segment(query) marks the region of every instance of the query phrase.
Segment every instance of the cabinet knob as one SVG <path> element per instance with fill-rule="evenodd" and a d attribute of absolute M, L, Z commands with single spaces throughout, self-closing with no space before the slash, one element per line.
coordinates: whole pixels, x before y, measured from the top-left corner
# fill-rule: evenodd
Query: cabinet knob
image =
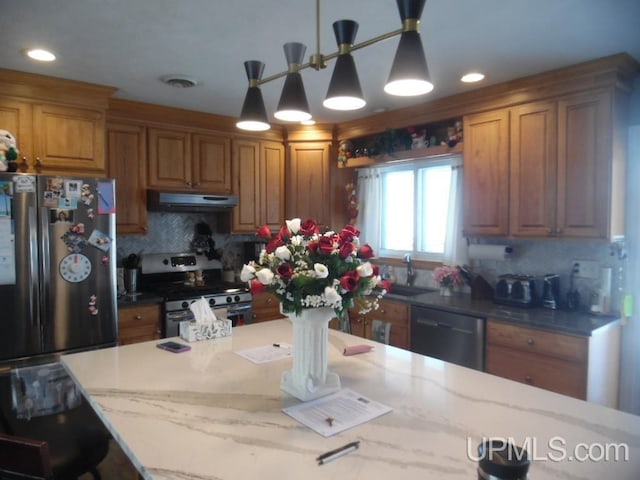
<path fill-rule="evenodd" d="M 534 345 L 535 342 L 533 338 L 528 338 L 527 340 L 527 344 L 530 345 Z"/>
<path fill-rule="evenodd" d="M 136 315 L 135 318 L 135 320 L 142 320 L 142 316 L 140 315 Z"/>
<path fill-rule="evenodd" d="M 252 314 L 252 319 L 256 319 L 257 317 L 257 315 L 256 314 Z"/>
<path fill-rule="evenodd" d="M 387 313 L 386 312 L 384 309 L 380 309 L 380 313 L 383 314 Z"/>
<path fill-rule="evenodd" d="M 530 375 L 526 375 L 528 376 L 525 376 L 525 381 L 527 384 L 531 384 L 533 383 L 533 379 Z"/>
<path fill-rule="evenodd" d="M 270 303 L 269 304 L 273 302 L 273 299 L 269 297 L 268 299 L 267 297 L 266 303 Z"/>

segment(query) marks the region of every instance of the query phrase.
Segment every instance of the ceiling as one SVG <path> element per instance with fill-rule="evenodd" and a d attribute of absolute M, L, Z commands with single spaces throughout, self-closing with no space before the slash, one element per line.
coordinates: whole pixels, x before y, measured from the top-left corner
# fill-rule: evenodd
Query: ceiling
<path fill-rule="evenodd" d="M 19 0 L 0 0 L 0 29 L 3 38 L 0 67 L 117 87 L 114 97 L 238 117 L 247 85 L 243 61 L 257 59 L 266 63 L 264 77 L 287 69 L 282 44 L 295 40 L 307 44 L 307 58 L 316 51 L 316 2 L 312 0 Z M 352 120 L 386 110 L 395 109 L 620 52 L 627 52 L 640 61 L 640 0 L 428 0 L 419 26 L 435 90 L 421 97 L 403 98 L 388 96 L 383 91 L 398 40 L 398 36 L 353 53 L 368 105 L 356 112 L 333 112 L 322 107 L 334 62 L 320 72 L 309 68 L 302 73 L 313 117 L 320 123 Z M 337 50 L 331 24 L 338 19 L 352 19 L 360 23 L 356 43 L 402 27 L 395 2 L 391 0 L 322 0 L 320 20 L 320 50 L 324 55 Z M 261 86 L 268 112 L 272 119 L 284 80 L 280 79 Z M 50 49 L 59 57 L 51 64 L 35 63 L 21 54 L 22 49 L 36 46 Z M 162 84 L 159 78 L 171 74 L 186 74 L 199 82 L 195 88 L 181 89 Z M 488 78 L 472 86 L 459 83 L 460 76 L 473 68 L 483 71 Z"/>

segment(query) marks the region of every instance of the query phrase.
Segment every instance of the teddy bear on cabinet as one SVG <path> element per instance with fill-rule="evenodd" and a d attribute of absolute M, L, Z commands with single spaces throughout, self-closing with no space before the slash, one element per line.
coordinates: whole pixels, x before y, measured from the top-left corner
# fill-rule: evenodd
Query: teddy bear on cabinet
<path fill-rule="evenodd" d="M 19 152 L 17 148 L 17 143 L 15 137 L 9 131 L 0 129 L 0 171 L 16 172 L 18 166 L 16 161 L 18 157 Z"/>

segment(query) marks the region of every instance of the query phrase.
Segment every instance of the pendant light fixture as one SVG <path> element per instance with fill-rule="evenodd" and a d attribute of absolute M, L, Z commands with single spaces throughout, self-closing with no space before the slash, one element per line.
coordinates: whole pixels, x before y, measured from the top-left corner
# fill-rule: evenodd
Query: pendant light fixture
<path fill-rule="evenodd" d="M 254 61 L 244 61 L 245 70 L 249 81 L 249 85 L 242 108 L 240 119 L 236 124 L 238 128 L 251 131 L 262 131 L 269 130 L 270 126 L 261 91 L 258 85 L 264 70 L 264 62 Z"/>
<path fill-rule="evenodd" d="M 328 55 L 320 54 L 320 0 L 316 0 L 316 29 L 317 49 L 308 63 L 302 64 L 306 49 L 305 44 L 294 42 L 285 44 L 284 49 L 288 67 L 286 71 L 261 79 L 264 64 L 257 61 L 244 62 L 249 80 L 249 87 L 237 126 L 242 129 L 263 130 L 268 129 L 268 121 L 259 85 L 284 77 L 285 81 L 275 115 L 278 120 L 297 122 L 309 121 L 312 117 L 309 107 L 300 71 L 312 66 L 316 71 L 327 67 L 327 61 L 336 58 L 336 63 L 323 105 L 327 108 L 338 110 L 353 110 L 362 108 L 366 105 L 354 61 L 351 52 L 399 35 L 400 39 L 387 83 L 383 89 L 391 95 L 406 96 L 422 95 L 431 91 L 433 87 L 430 79 L 421 39 L 418 28 L 426 0 L 396 0 L 402 23 L 402 28 L 378 36 L 354 45 L 358 24 L 352 20 L 339 20 L 333 24 L 334 31 L 339 50 Z"/>
<path fill-rule="evenodd" d="M 403 23 L 403 29 L 387 83 L 384 88 L 385 92 L 398 96 L 416 96 L 430 92 L 434 87 L 429 78 L 429 74 L 421 38 L 418 29 L 420 19 L 426 0 L 397 0 L 398 9 Z"/>
<path fill-rule="evenodd" d="M 286 76 L 280 99 L 274 116 L 280 120 L 294 122 L 301 122 L 311 119 L 310 111 L 301 75 L 298 71 L 303 60 L 307 48 L 304 44 L 296 42 L 292 42 L 284 44 L 284 51 L 288 66 L 288 72 Z"/>
<path fill-rule="evenodd" d="M 350 20 L 342 20 L 334 22 L 333 26 L 334 32 L 339 49 L 339 52 L 329 86 L 326 98 L 323 103 L 324 107 L 335 110 L 356 110 L 362 108 L 366 105 L 355 64 L 355 62 L 350 52 L 357 32 L 358 26 L 357 22 Z"/>

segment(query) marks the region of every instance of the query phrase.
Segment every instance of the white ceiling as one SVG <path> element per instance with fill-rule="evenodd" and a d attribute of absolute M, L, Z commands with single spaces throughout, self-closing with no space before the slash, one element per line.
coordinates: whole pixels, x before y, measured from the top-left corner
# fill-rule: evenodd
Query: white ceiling
<path fill-rule="evenodd" d="M 254 58 L 266 62 L 265 77 L 287 69 L 282 44 L 295 40 L 307 44 L 307 58 L 316 51 L 315 0 L 0 0 L 0 29 L 2 41 L 0 67 L 118 87 L 116 97 L 237 117 L 247 86 L 243 62 Z M 313 116 L 318 122 L 338 122 L 367 116 L 381 109 L 395 109 L 460 92 L 624 51 L 640 61 L 640 0 L 428 0 L 419 25 L 435 90 L 419 98 L 394 98 L 382 92 L 398 41 L 396 37 L 353 53 L 368 104 L 360 111 L 346 113 L 332 112 L 321 107 L 334 63 L 322 71 L 304 70 L 303 76 Z M 327 54 L 337 50 L 331 24 L 337 19 L 354 19 L 360 24 L 356 43 L 402 27 L 394 0 L 322 0 L 321 5 L 321 52 Z M 24 47 L 42 46 L 53 50 L 59 59 L 51 64 L 35 63 L 20 54 Z M 199 80 L 199 86 L 181 90 L 161 83 L 158 78 L 170 74 L 184 74 Z M 268 113 L 272 116 L 282 88 L 282 78 L 262 86 Z M 472 68 L 484 71 L 488 78 L 474 86 L 460 84 L 459 76 Z"/>

